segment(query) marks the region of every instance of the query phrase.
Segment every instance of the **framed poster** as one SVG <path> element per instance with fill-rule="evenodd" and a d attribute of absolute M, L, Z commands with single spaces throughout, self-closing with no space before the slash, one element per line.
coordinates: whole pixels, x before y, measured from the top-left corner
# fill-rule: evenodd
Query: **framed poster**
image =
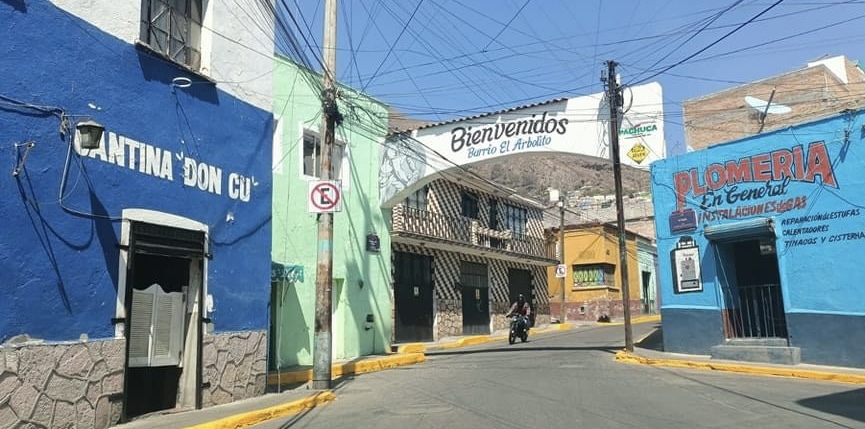
<path fill-rule="evenodd" d="M 700 273 L 700 254 L 699 249 L 690 237 L 682 237 L 676 247 L 671 253 L 674 293 L 702 292 L 703 288 Z"/>

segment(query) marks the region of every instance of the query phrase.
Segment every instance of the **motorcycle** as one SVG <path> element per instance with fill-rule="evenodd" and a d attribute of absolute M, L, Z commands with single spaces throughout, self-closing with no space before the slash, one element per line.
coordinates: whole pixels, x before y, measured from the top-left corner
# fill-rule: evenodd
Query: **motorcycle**
<path fill-rule="evenodd" d="M 511 319 L 508 340 L 510 344 L 514 344 L 517 338 L 520 338 L 522 342 L 526 342 L 528 338 L 528 318 L 518 314 L 510 315 Z"/>

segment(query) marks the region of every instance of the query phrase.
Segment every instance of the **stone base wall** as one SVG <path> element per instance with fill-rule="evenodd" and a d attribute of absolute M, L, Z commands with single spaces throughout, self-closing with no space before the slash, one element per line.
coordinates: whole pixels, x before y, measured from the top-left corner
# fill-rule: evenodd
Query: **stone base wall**
<path fill-rule="evenodd" d="M 492 302 L 491 305 L 491 318 L 493 322 L 493 331 L 504 330 L 509 329 L 509 320 L 505 316 L 510 307 L 510 304 L 505 302 Z"/>
<path fill-rule="evenodd" d="M 462 314 L 462 304 L 461 300 L 447 300 L 439 299 L 437 302 L 437 319 L 436 340 L 446 337 L 463 335 Z M 492 302 L 490 305 L 490 316 L 493 323 L 493 332 L 509 329 L 509 321 L 505 316 L 511 304 L 506 302 Z M 550 304 L 538 304 L 537 308 L 533 308 L 535 326 L 545 325 L 550 323 Z"/>
<path fill-rule="evenodd" d="M 462 325 L 462 304 L 460 300 L 452 300 L 438 299 L 436 302 L 436 315 L 437 325 L 434 339 L 438 340 L 445 337 L 462 335 L 463 330 Z"/>
<path fill-rule="evenodd" d="M 125 353 L 125 339 L 110 339 L 76 343 L 0 345 L 0 429 L 25 428 L 104 429 L 119 423 L 122 414 Z M 203 391 L 203 407 L 211 406 L 259 396 L 265 393 L 266 331 L 255 331 L 204 335 L 204 382 L 209 382 L 211 386 Z"/>
<path fill-rule="evenodd" d="M 551 318 L 550 305 L 548 302 L 543 304 L 536 304 L 536 308 L 533 309 L 534 315 L 534 322 L 535 326 L 540 326 L 547 325 L 551 323 Z"/>
<path fill-rule="evenodd" d="M 616 300 L 604 297 L 576 302 L 571 301 L 566 303 L 566 316 L 568 321 L 588 321 L 595 322 L 605 315 L 611 318 L 621 318 L 624 316 L 623 303 L 622 299 Z M 630 308 L 632 317 L 642 315 L 642 303 L 638 300 L 631 300 L 631 304 Z M 554 302 L 550 304 L 550 314 L 557 318 L 560 313 L 561 303 Z"/>
<path fill-rule="evenodd" d="M 266 331 L 243 331 L 245 332 L 222 333 L 205 336 L 203 356 L 204 369 L 203 378 L 204 383 L 210 383 L 210 387 L 203 391 L 202 406 L 207 407 L 259 396 L 265 394 L 266 380 L 266 360 L 267 342 Z"/>
<path fill-rule="evenodd" d="M 58 428 L 103 429 L 118 423 L 121 417 L 125 350 L 125 340 L 110 340 L 73 343 L 0 346 L 0 429 L 19 428 Z"/>

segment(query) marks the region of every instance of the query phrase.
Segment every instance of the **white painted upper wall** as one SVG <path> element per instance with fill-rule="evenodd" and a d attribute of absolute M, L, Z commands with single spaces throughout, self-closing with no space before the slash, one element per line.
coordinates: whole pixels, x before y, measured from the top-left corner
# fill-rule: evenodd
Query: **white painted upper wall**
<path fill-rule="evenodd" d="M 274 24 L 263 12 L 264 5 L 255 0 L 234 0 L 230 2 L 221 0 L 204 0 L 204 12 L 201 39 L 201 73 L 216 81 L 219 88 L 257 107 L 268 111 L 272 111 L 272 71 L 274 67 Z M 86 21 L 112 35 L 131 44 L 140 39 L 141 0 L 50 0 L 58 7 Z"/>
<path fill-rule="evenodd" d="M 807 67 L 813 67 L 821 65 L 825 65 L 839 80 L 845 84 L 849 83 L 848 80 L 846 65 L 847 60 L 845 56 L 837 56 L 807 63 Z"/>

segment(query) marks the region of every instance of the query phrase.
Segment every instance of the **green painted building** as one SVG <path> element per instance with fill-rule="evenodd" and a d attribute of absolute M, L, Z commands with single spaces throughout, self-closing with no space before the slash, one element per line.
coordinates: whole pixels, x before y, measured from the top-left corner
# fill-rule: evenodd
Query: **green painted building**
<path fill-rule="evenodd" d="M 350 88 L 339 87 L 338 106 L 343 119 L 336 132 L 337 143 L 333 153 L 334 169 L 332 177 L 341 181 L 341 211 L 334 214 L 333 268 L 333 359 L 337 361 L 389 350 L 392 328 L 392 309 L 390 288 L 391 268 L 391 247 L 387 223 L 379 204 L 379 156 L 387 128 L 387 106 Z M 274 76 L 273 211 L 273 229 L 271 315 L 269 362 L 271 369 L 313 364 L 316 267 L 317 261 L 317 215 L 310 212 L 310 183 L 318 181 L 321 140 L 321 76 L 285 58 L 277 57 Z"/>
<path fill-rule="evenodd" d="M 657 249 L 652 239 L 637 234 L 637 255 L 639 271 L 640 287 L 641 314 L 658 314 L 659 310 L 659 303 L 657 299 L 657 268 L 658 260 Z"/>

